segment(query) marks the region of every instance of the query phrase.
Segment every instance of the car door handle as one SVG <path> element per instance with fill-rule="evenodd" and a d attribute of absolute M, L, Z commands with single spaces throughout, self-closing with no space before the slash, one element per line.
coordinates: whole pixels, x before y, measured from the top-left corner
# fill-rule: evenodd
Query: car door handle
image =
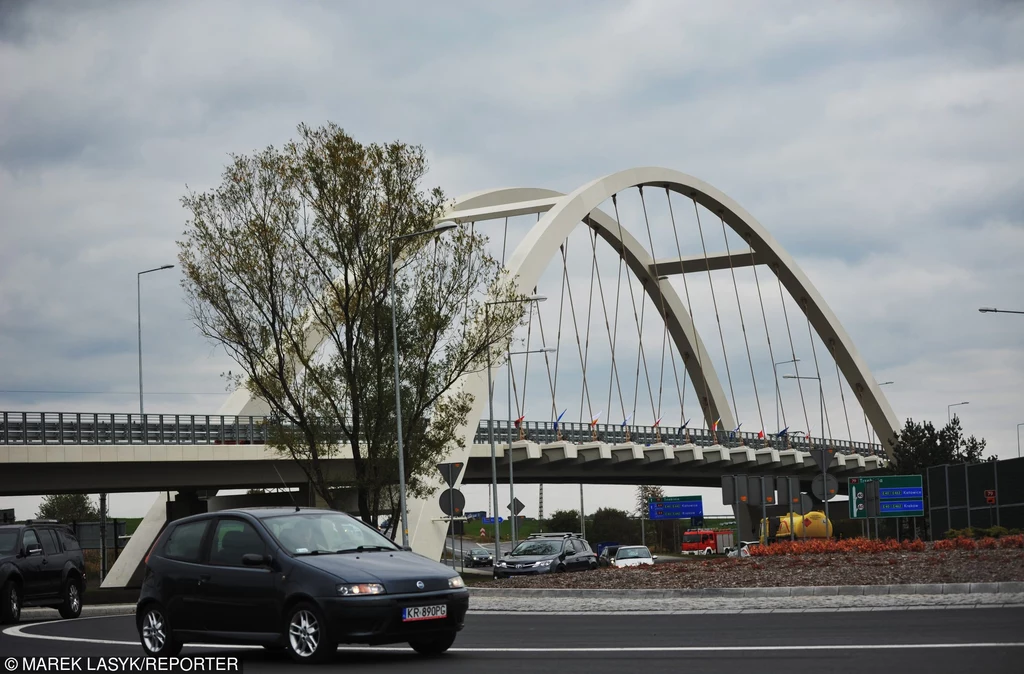
<path fill-rule="evenodd" d="M 210 576 L 206 575 L 202 576 L 200 576 L 198 580 L 198 585 L 201 585 L 210 580 Z"/>
<path fill-rule="evenodd" d="M 44 558 L 41 563 L 43 564 L 41 565 L 46 565 L 48 563 L 46 559 Z"/>

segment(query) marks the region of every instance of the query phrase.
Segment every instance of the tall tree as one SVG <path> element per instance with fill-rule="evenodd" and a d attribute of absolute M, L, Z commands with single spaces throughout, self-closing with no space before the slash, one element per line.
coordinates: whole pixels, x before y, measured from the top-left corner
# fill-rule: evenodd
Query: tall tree
<path fill-rule="evenodd" d="M 655 498 L 664 498 L 664 489 L 660 486 L 640 485 L 636 491 L 636 512 L 638 517 L 646 518 L 648 515 L 648 504 L 650 499 Z"/>
<path fill-rule="evenodd" d="M 55 494 L 44 497 L 37 512 L 36 517 L 40 519 L 52 519 L 64 523 L 97 521 L 99 517 L 98 511 L 86 494 Z"/>
<path fill-rule="evenodd" d="M 420 188 L 428 167 L 422 148 L 399 143 L 362 145 L 333 123 L 315 129 L 301 124 L 296 142 L 231 159 L 219 186 L 205 193 L 189 192 L 182 201 L 190 216 L 179 248 L 183 285 L 194 323 L 201 333 L 224 348 L 241 371 L 227 374 L 231 386 L 243 386 L 269 406 L 273 420 L 271 442 L 299 463 L 316 492 L 330 504 L 339 485 L 327 471 L 326 459 L 352 456 L 360 517 L 373 524 L 381 511 L 397 522 L 397 463 L 392 314 L 396 315 L 407 487 L 412 496 L 427 495 L 426 472 L 461 439 L 456 435 L 472 404 L 471 396 L 455 386 L 464 374 L 482 368 L 489 351 L 496 362 L 523 315 L 523 305 L 495 259 L 485 253 L 485 238 L 464 228 L 442 235 L 419 236 L 394 242 L 395 282 L 393 293 L 389 277 L 389 248 L 394 238 L 431 229 L 446 204 L 442 190 Z M 491 308 L 488 321 L 480 320 L 485 296 L 510 302 Z"/>

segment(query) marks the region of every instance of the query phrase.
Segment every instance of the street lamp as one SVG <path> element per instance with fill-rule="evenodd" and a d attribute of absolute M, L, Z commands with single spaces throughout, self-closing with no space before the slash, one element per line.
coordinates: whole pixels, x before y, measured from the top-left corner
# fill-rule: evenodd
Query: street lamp
<path fill-rule="evenodd" d="M 174 265 L 164 265 L 159 267 L 137 272 L 137 294 L 139 381 L 140 421 L 141 425 L 140 432 L 146 435 L 147 429 L 145 421 L 143 387 L 142 334 L 141 325 L 141 275 L 171 269 Z M 106 493 L 99 494 L 101 547 L 101 563 L 100 578 L 101 582 L 105 578 L 107 570 L 106 555 L 106 539 L 105 535 L 106 521 L 106 516 L 108 505 Z M 143 440 L 147 436 L 143 435 Z"/>
<path fill-rule="evenodd" d="M 824 509 L 826 521 L 826 534 L 828 537 L 830 520 L 829 519 L 829 508 L 826 490 L 827 488 L 827 480 L 826 475 L 830 461 L 828 461 L 824 454 L 825 427 L 824 420 L 824 411 L 823 390 L 821 378 L 816 376 L 783 375 L 787 379 L 798 379 L 817 380 L 819 385 L 819 396 L 821 407 L 822 443 L 822 472 L 823 478 L 822 493 L 824 504 Z"/>
<path fill-rule="evenodd" d="M 984 313 L 1003 313 L 1024 314 L 1024 311 L 1010 310 L 1002 310 L 994 308 L 988 307 L 979 308 L 979 312 Z"/>
<path fill-rule="evenodd" d="M 488 344 L 487 353 L 487 379 L 489 414 L 488 424 L 489 440 L 491 448 L 493 521 L 495 534 L 494 539 L 495 552 L 494 557 L 494 569 L 500 557 L 500 527 L 499 529 L 496 452 L 494 428 L 493 390 L 491 368 L 491 349 Z M 489 308 L 493 305 L 511 304 L 526 302 L 537 302 L 546 301 L 546 297 L 538 295 L 533 295 L 520 299 L 492 301 L 484 303 L 485 314 L 484 319 L 485 332 L 489 333 Z"/>
<path fill-rule="evenodd" d="M 409 548 L 406 496 L 406 488 L 404 472 L 404 450 L 403 445 L 400 388 L 399 357 L 397 334 L 396 303 L 394 295 L 395 290 L 394 245 L 397 241 L 406 240 L 421 236 L 437 234 L 456 227 L 456 224 L 449 223 L 439 225 L 431 229 L 419 231 L 391 238 L 389 242 L 389 292 L 391 296 L 394 372 L 398 464 L 400 497 L 400 511 L 403 548 Z"/>
<path fill-rule="evenodd" d="M 1018 454 L 1018 458 L 1022 457 L 1021 456 L 1020 430 L 1021 426 L 1024 426 L 1024 423 L 1021 423 L 1016 426 L 1017 434 Z"/>
<path fill-rule="evenodd" d="M 141 318 L 141 275 L 171 269 L 174 265 L 163 265 L 163 266 L 143 271 L 137 273 L 137 296 L 138 318 L 139 376 L 140 415 L 144 415 L 143 391 L 142 343 Z"/>
<path fill-rule="evenodd" d="M 970 401 L 965 401 L 963 402 L 955 403 L 947 406 L 948 420 L 951 423 L 951 408 L 955 406 L 968 405 Z"/>
<path fill-rule="evenodd" d="M 545 347 L 540 349 L 509 352 L 507 361 L 509 374 L 508 383 L 509 445 L 509 482 L 511 513 L 511 541 L 513 550 L 517 544 L 518 534 L 517 527 L 518 523 L 515 511 L 515 502 L 513 464 L 511 459 L 512 431 L 513 422 L 512 417 L 512 375 L 511 356 L 535 353 L 551 353 L 558 350 L 553 347 Z M 497 512 L 497 504 L 494 508 Z"/>
<path fill-rule="evenodd" d="M 780 387 L 777 384 L 776 389 L 776 405 L 777 429 L 781 429 L 780 417 L 781 395 Z M 780 365 L 800 362 L 800 358 L 795 358 L 773 363 L 776 369 Z"/>

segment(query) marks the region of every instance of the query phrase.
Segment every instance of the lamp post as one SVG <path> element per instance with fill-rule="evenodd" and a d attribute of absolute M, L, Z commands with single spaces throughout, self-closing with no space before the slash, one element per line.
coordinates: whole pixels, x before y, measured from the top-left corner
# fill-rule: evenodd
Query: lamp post
<path fill-rule="evenodd" d="M 1017 435 L 1018 453 L 1018 458 L 1022 457 L 1021 456 L 1020 430 L 1021 426 L 1024 426 L 1024 423 L 1021 423 L 1016 426 Z"/>
<path fill-rule="evenodd" d="M 824 421 L 824 413 L 823 390 L 821 378 L 817 376 L 812 376 L 784 375 L 784 378 L 791 379 L 798 379 L 817 380 L 819 385 L 819 393 L 821 416 L 822 444 L 822 474 L 823 478 L 822 493 L 824 505 L 826 537 L 830 538 L 829 531 L 830 527 L 829 512 L 829 504 L 826 491 L 827 487 L 827 471 L 830 463 L 824 455 L 825 426 Z"/>
<path fill-rule="evenodd" d="M 140 432 L 146 435 L 147 431 L 145 420 L 143 386 L 142 336 L 141 323 L 141 275 L 171 269 L 174 265 L 164 265 L 159 267 L 137 272 L 137 302 L 138 324 L 138 344 L 139 378 L 140 425 Z M 100 493 L 99 498 L 100 520 L 101 558 L 100 581 L 104 579 L 107 571 L 106 548 L 106 516 L 108 508 L 107 493 Z"/>
<path fill-rule="evenodd" d="M 948 420 L 951 423 L 951 408 L 955 406 L 968 405 L 970 401 L 964 401 L 957 403 L 951 404 L 947 406 Z"/>
<path fill-rule="evenodd" d="M 781 429 L 780 418 L 781 394 L 780 386 L 776 385 L 776 405 L 777 429 Z M 774 363 L 776 368 L 780 365 L 800 362 L 800 358 L 795 358 Z"/>
<path fill-rule="evenodd" d="M 987 307 L 979 308 L 979 312 L 984 313 L 1003 313 L 1020 314 L 1024 314 L 1024 311 L 1012 310 L 1002 310 L 995 308 Z"/>
<path fill-rule="evenodd" d="M 878 384 L 878 388 L 879 387 L 895 384 L 893 381 L 887 381 Z M 872 426 L 871 431 L 872 434 L 868 441 L 872 440 L 877 440 L 877 436 Z"/>
<path fill-rule="evenodd" d="M 389 261 L 389 293 L 391 297 L 395 400 L 400 500 L 400 514 L 402 530 L 402 544 L 404 548 L 409 548 L 406 494 L 406 488 L 404 472 L 404 449 L 403 444 L 400 387 L 399 358 L 397 334 L 396 304 L 395 291 L 394 245 L 397 241 L 406 240 L 421 236 L 436 234 L 456 227 L 457 225 L 449 223 L 436 226 L 431 229 L 419 231 L 391 238 L 388 245 Z"/>
<path fill-rule="evenodd" d="M 139 368 L 139 385 L 140 407 L 140 414 L 143 418 L 144 424 L 143 380 L 142 351 L 141 309 L 141 275 L 171 269 L 174 265 L 163 265 L 163 266 L 143 271 L 137 273 L 137 297 L 138 319 L 138 346 Z"/>
<path fill-rule="evenodd" d="M 515 510 L 515 501 L 513 466 L 513 462 L 511 458 L 512 434 L 513 421 L 512 416 L 512 375 L 511 356 L 535 353 L 554 353 L 557 349 L 553 347 L 545 347 L 540 349 L 509 352 L 507 361 L 509 376 L 508 386 L 509 390 L 508 397 L 509 429 L 509 482 L 511 513 L 511 540 L 512 548 L 515 548 L 518 540 L 517 517 Z"/>
<path fill-rule="evenodd" d="M 493 388 L 491 369 L 491 349 L 488 345 L 486 366 L 487 374 L 488 400 L 489 411 L 488 426 L 489 441 L 491 448 L 493 518 L 494 530 L 494 564 L 492 568 L 496 569 L 500 554 L 500 532 L 498 510 L 499 512 L 497 485 L 496 448 L 494 429 Z M 485 332 L 489 333 L 489 306 L 536 301 L 535 302 L 545 301 L 547 297 L 535 295 L 521 299 L 492 301 L 484 303 L 485 314 L 484 319 Z"/>

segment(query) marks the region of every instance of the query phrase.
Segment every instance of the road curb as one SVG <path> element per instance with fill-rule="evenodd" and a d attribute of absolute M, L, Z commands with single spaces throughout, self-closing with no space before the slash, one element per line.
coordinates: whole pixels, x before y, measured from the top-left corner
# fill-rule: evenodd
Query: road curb
<path fill-rule="evenodd" d="M 631 590 L 619 589 L 563 589 L 541 588 L 491 588 L 469 587 L 471 596 L 486 598 L 515 598 L 519 597 L 554 598 L 641 599 L 692 598 L 763 598 L 836 596 L 925 595 L 975 594 L 1011 594 L 1024 593 L 1024 582 L 995 582 L 989 583 L 924 584 L 902 585 L 865 585 L 728 588 L 642 589 Z"/>
<path fill-rule="evenodd" d="M 136 608 L 136 604 L 109 604 L 105 605 L 82 606 L 81 617 L 92 617 L 134 615 Z M 52 619 L 60 617 L 56 609 L 36 607 L 22 609 L 21 616 L 22 620 Z"/>

